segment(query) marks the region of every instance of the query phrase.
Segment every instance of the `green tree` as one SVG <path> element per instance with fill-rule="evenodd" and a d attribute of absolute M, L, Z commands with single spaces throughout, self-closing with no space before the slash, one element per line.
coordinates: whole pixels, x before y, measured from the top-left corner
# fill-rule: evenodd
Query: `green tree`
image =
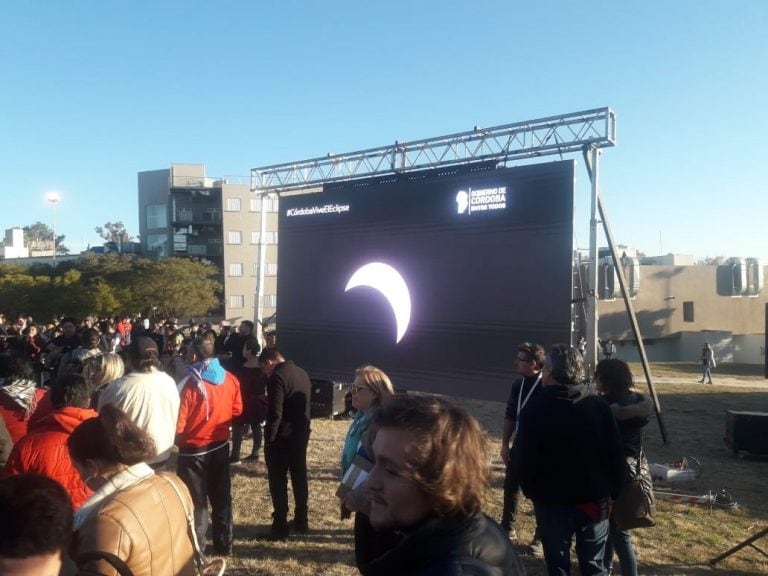
<path fill-rule="evenodd" d="M 15 265 L 0 265 L 0 302 L 2 302 L 2 311 L 8 319 L 20 314 L 31 315 L 35 320 L 46 321 L 51 317 L 50 297 L 51 277 L 44 275 L 30 275 L 23 266 Z"/>
<path fill-rule="evenodd" d="M 0 264 L 0 301 L 3 313 L 8 317 L 22 313 L 30 314 L 41 323 L 65 313 L 80 318 L 86 315 L 111 316 L 122 313 L 150 315 L 154 308 L 162 315 L 181 317 L 204 315 L 220 307 L 221 285 L 214 279 L 218 272 L 214 266 L 186 259 L 170 259 L 155 261 L 130 255 L 86 253 L 69 267 L 39 268 L 39 272 L 32 273 L 30 268 L 19 265 Z"/>
<path fill-rule="evenodd" d="M 183 258 L 170 258 L 157 261 L 141 259 L 133 276 L 131 290 L 137 299 L 136 304 L 147 316 L 156 307 L 159 314 L 177 317 L 204 315 L 220 305 L 219 293 L 223 290 L 221 284 L 213 279 L 218 272 L 215 266 Z"/>
<path fill-rule="evenodd" d="M 115 251 L 122 253 L 125 245 L 126 247 L 135 237 L 129 234 L 125 226 L 121 221 L 114 222 L 107 221 L 104 226 L 98 226 L 94 228 L 95 232 L 101 236 L 105 241 L 105 246 L 112 246 Z"/>

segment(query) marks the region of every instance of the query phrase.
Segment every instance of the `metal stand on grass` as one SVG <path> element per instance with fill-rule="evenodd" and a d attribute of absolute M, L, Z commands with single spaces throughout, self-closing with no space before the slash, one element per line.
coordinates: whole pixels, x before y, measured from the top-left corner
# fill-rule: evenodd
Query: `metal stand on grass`
<path fill-rule="evenodd" d="M 748 546 L 754 549 L 764 556 L 768 558 L 768 554 L 753 544 L 754 542 L 768 535 L 768 527 L 767 527 L 746 539 L 722 554 L 710 560 L 708 564 L 712 566 L 716 565 L 719 562 L 732 555 L 743 548 Z"/>

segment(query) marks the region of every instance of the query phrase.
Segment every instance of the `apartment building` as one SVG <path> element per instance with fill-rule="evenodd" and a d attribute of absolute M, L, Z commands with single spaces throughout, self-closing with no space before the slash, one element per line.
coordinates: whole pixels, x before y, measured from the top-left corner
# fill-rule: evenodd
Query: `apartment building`
<path fill-rule="evenodd" d="M 255 320 L 258 306 L 257 291 L 259 276 L 259 254 L 263 226 L 263 237 L 265 257 L 262 316 L 265 320 L 273 317 L 276 309 L 277 259 L 277 198 L 262 199 L 251 193 L 248 179 L 224 179 L 207 177 L 204 164 L 172 164 L 169 168 L 138 173 L 139 223 L 142 253 L 155 258 L 180 257 L 196 258 L 215 265 L 219 271 L 218 279 L 224 287 L 223 318 L 234 323 L 244 320 Z"/>

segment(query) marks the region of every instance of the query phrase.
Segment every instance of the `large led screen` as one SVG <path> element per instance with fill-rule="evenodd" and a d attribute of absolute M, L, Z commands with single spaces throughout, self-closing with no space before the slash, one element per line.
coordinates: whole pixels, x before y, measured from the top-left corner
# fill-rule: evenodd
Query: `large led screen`
<path fill-rule="evenodd" d="M 549 345 L 568 341 L 570 328 L 574 163 L 570 161 L 501 169 L 437 171 L 327 187 L 320 193 L 281 197 L 279 218 L 278 339 L 280 349 L 315 378 L 350 382 L 356 367 L 371 363 L 388 372 L 396 388 L 498 400 L 505 400 L 513 377 L 517 344 L 528 341 Z"/>

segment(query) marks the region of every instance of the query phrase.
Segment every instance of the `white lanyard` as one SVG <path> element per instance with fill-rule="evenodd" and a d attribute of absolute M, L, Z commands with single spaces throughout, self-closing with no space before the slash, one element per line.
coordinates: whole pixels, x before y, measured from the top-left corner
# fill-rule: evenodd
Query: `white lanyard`
<path fill-rule="evenodd" d="M 541 380 L 542 376 L 540 371 L 537 377 L 530 389 L 524 400 L 522 398 L 523 390 L 525 382 L 525 377 L 523 377 L 518 397 L 518 401 L 516 418 L 515 423 L 515 432 L 517 432 L 521 411 L 529 400 L 532 394 Z"/>

